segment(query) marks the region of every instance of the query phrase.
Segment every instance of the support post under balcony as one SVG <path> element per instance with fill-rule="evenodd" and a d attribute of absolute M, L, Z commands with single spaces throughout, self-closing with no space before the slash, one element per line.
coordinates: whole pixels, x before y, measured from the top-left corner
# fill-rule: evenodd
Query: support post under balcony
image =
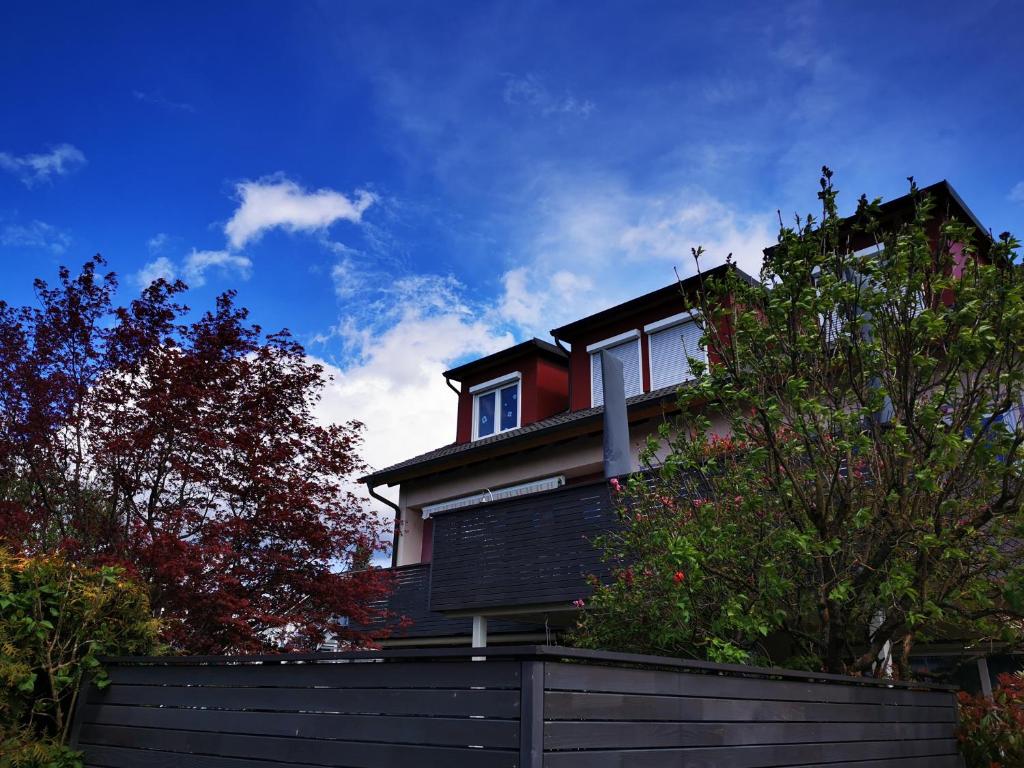
<path fill-rule="evenodd" d="M 474 615 L 472 625 L 472 647 L 487 647 L 487 617 L 480 615 Z"/>

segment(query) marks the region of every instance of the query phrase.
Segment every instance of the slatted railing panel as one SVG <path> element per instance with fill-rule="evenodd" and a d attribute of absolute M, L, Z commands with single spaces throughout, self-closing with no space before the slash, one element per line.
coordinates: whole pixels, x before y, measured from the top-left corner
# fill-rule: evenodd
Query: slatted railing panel
<path fill-rule="evenodd" d="M 431 610 L 429 604 L 430 596 L 431 563 L 397 567 L 393 571 L 395 579 L 392 593 L 374 606 L 384 617 L 365 627 L 356 627 L 367 629 L 387 628 L 389 632 L 388 639 L 417 639 L 431 637 L 470 637 L 472 618 L 453 618 Z M 544 631 L 543 625 L 539 625 L 502 619 L 493 619 L 489 624 L 489 630 L 492 634 L 515 633 L 539 633 Z"/>
<path fill-rule="evenodd" d="M 78 713 L 77 744 L 90 768 L 139 768 L 146 766 L 193 768 L 241 768 L 245 766 L 329 766 L 333 768 L 390 768 L 398 766 L 450 766 L 454 768 L 514 768 L 519 763 L 521 663 L 511 660 L 453 661 L 318 662 L 314 660 L 296 663 L 118 664 L 109 667 L 112 684 L 102 691 L 92 687 Z"/>
<path fill-rule="evenodd" d="M 544 739 L 545 768 L 646 768 L 650 766 L 677 765 L 693 768 L 772 768 L 784 766 L 809 766 L 895 768 L 959 768 L 955 737 L 956 717 L 955 700 L 951 692 L 755 677 L 550 662 L 545 664 Z"/>
<path fill-rule="evenodd" d="M 430 608 L 435 611 L 484 609 L 496 607 L 557 604 L 567 604 L 590 593 L 586 578 L 590 573 L 601 577 L 607 570 L 592 542 L 594 537 L 611 529 L 617 521 L 606 483 L 601 482 L 581 485 L 436 515 L 433 531 L 434 543 L 431 573 Z"/>

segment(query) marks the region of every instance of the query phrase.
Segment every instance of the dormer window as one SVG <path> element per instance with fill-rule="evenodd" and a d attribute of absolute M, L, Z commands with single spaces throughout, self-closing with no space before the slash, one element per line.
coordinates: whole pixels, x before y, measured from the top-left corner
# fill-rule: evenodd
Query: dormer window
<path fill-rule="evenodd" d="M 701 330 L 694 316 L 687 312 L 668 317 L 645 326 L 644 331 L 649 335 L 649 358 L 651 389 L 656 390 L 689 381 L 695 378 L 690 363 L 690 359 L 707 361 L 706 351 L 700 346 Z"/>
<path fill-rule="evenodd" d="M 642 393 L 640 336 L 638 329 L 586 346 L 591 359 L 591 405 L 595 407 L 603 404 L 604 394 L 600 350 L 606 350 L 623 362 L 625 396 L 629 398 Z"/>
<path fill-rule="evenodd" d="M 470 392 L 473 396 L 473 440 L 518 428 L 520 424 L 520 396 L 521 372 L 516 372 L 470 387 Z"/>

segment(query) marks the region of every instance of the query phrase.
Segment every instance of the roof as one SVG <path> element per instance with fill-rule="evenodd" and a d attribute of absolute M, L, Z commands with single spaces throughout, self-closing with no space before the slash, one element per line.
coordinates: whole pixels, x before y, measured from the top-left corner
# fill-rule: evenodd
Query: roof
<path fill-rule="evenodd" d="M 548 342 L 536 338 L 532 338 L 528 340 L 487 356 L 466 363 L 446 371 L 443 375 L 449 379 L 460 381 L 473 373 L 513 359 L 531 354 L 537 355 L 563 362 L 568 358 L 568 352 Z"/>
<path fill-rule="evenodd" d="M 604 410 L 603 405 L 577 411 L 566 411 L 519 428 L 467 443 L 452 443 L 377 471 L 361 478 L 359 482 L 372 486 L 384 483 L 392 485 L 407 479 L 425 474 L 448 463 L 450 459 L 478 453 L 490 455 L 515 451 L 532 438 L 544 438 L 572 428 L 585 426 L 592 420 L 596 426 Z M 674 401 L 679 386 L 674 385 L 626 399 L 627 408 L 635 412 L 645 404 L 661 404 L 665 401 Z"/>
<path fill-rule="evenodd" d="M 701 281 L 721 276 L 730 269 L 752 285 L 759 281 L 732 264 L 723 264 L 698 274 L 572 322 L 551 331 L 552 336 L 558 339 L 570 340 L 580 332 L 643 309 L 672 301 L 678 300 L 681 291 L 687 291 L 698 286 Z"/>

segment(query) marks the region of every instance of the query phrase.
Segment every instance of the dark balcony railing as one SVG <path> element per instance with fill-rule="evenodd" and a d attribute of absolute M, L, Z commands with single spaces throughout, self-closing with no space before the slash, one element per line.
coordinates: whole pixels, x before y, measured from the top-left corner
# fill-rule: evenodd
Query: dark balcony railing
<path fill-rule="evenodd" d="M 432 611 L 429 607 L 431 564 L 426 563 L 395 568 L 393 572 L 395 581 L 391 594 L 380 602 L 378 607 L 388 612 L 388 618 L 376 621 L 365 629 L 389 628 L 390 632 L 388 639 L 413 639 L 431 637 L 452 637 L 469 636 L 471 632 L 471 618 L 454 618 Z M 498 621 L 491 624 L 491 631 L 501 633 L 533 633 L 543 631 L 545 627 L 522 622 Z"/>
<path fill-rule="evenodd" d="M 513 607 L 565 605 L 590 593 L 586 575 L 606 576 L 608 570 L 592 543 L 594 537 L 616 526 L 616 517 L 606 481 L 570 486 L 554 491 L 437 514 L 433 528 L 433 563 L 431 571 L 430 606 L 431 611 L 466 611 Z"/>

